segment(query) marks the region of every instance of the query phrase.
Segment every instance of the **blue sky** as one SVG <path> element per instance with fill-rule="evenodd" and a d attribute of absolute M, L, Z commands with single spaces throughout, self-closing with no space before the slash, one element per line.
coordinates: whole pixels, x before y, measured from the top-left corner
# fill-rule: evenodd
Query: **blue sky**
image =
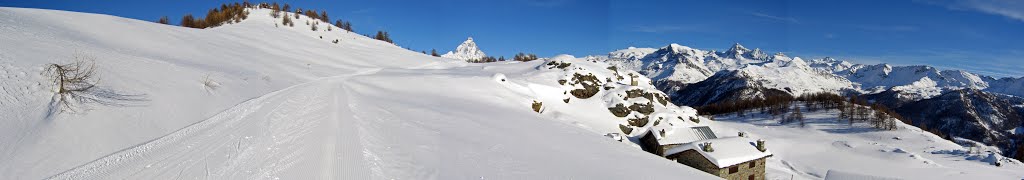
<path fill-rule="evenodd" d="M 389 30 L 397 44 L 416 50 L 438 49 L 442 53 L 450 50 L 471 35 L 487 54 L 510 56 L 518 52 L 532 52 L 545 57 L 564 53 L 578 56 L 602 54 L 627 47 L 660 47 L 673 43 L 704 49 L 724 50 L 734 43 L 806 58 L 834 57 L 859 63 L 888 63 L 900 65 L 930 65 L 945 69 L 963 69 L 997 77 L 1024 76 L 1024 1 L 1016 0 L 877 0 L 831 1 L 795 0 L 784 1 L 754 0 L 720 1 L 572 0 L 424 0 L 420 1 L 362 0 L 318 1 L 303 0 L 299 1 L 283 1 L 299 7 L 327 10 L 333 19 L 350 19 L 358 32 L 366 34 L 378 30 Z M 99 13 L 152 21 L 166 14 L 175 22 L 185 13 L 204 14 L 208 9 L 230 1 L 192 0 L 131 1 L 123 0 L 97 1 L 62 0 L 0 0 L 0 6 L 29 7 Z"/>

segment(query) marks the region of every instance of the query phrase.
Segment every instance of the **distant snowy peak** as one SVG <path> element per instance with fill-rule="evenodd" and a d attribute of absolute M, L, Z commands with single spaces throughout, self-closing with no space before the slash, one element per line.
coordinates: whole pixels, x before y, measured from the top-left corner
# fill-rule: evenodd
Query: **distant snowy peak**
<path fill-rule="evenodd" d="M 630 47 L 626 49 L 617 50 L 609 53 L 608 56 L 609 58 L 625 60 L 638 60 L 658 50 L 653 48 L 642 48 Z"/>
<path fill-rule="evenodd" d="M 723 52 L 723 55 L 731 57 L 740 57 L 740 55 L 748 54 L 746 53 L 751 51 L 751 50 L 746 48 L 740 44 L 739 43 L 735 43 L 732 47 L 727 50 L 728 51 Z"/>
<path fill-rule="evenodd" d="M 830 57 L 826 57 L 821 59 L 815 59 L 808 62 L 811 67 L 814 68 L 835 73 L 845 71 L 855 66 L 854 64 L 847 61 L 841 61 Z"/>
<path fill-rule="evenodd" d="M 483 51 L 482 52 L 474 41 L 472 37 L 469 37 L 468 39 L 458 46 L 454 52 L 451 51 L 441 56 L 445 58 L 464 60 L 469 61 L 483 59 L 487 55 Z"/>
<path fill-rule="evenodd" d="M 745 47 L 738 43 L 735 43 L 731 48 L 724 52 L 723 51 L 721 56 L 724 57 L 736 59 L 745 59 L 758 60 L 762 61 L 769 60 L 770 56 L 758 48 L 751 50 Z"/>

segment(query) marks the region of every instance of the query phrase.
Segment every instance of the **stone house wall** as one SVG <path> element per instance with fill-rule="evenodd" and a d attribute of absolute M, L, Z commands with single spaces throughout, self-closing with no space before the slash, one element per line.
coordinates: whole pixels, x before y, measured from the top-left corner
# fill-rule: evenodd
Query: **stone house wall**
<path fill-rule="evenodd" d="M 766 158 L 762 158 L 751 161 L 738 164 L 723 168 L 719 168 L 695 150 L 688 150 L 683 152 L 672 155 L 667 157 L 680 163 L 711 174 L 730 180 L 746 180 L 753 176 L 755 180 L 765 180 L 765 166 Z M 734 173 L 729 173 L 730 168 L 736 167 L 738 171 Z M 754 167 L 749 167 L 752 162 Z"/>

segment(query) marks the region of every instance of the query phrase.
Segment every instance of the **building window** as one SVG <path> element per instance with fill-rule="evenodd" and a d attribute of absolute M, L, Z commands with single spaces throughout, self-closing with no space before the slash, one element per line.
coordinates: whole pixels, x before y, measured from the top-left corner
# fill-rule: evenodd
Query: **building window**
<path fill-rule="evenodd" d="M 748 175 L 748 180 L 755 180 L 755 175 L 750 175 L 749 177 Z"/>
<path fill-rule="evenodd" d="M 754 168 L 756 165 L 756 161 L 752 161 L 754 162 L 749 162 L 748 168 Z"/>
<path fill-rule="evenodd" d="M 729 174 L 732 174 L 738 172 L 739 166 L 732 166 L 734 167 L 730 167 L 729 170 Z"/>

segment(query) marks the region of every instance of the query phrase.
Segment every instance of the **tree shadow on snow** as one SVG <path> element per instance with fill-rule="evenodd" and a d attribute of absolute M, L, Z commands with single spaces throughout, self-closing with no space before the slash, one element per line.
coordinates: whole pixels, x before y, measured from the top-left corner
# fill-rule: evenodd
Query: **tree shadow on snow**
<path fill-rule="evenodd" d="M 51 101 L 48 103 L 45 118 L 51 121 L 57 115 L 63 113 L 77 113 L 87 111 L 94 105 L 117 107 L 138 107 L 145 106 L 148 101 L 145 94 L 132 94 L 116 91 L 108 88 L 96 87 L 88 90 L 72 94 L 64 94 L 56 93 L 51 97 Z"/>

